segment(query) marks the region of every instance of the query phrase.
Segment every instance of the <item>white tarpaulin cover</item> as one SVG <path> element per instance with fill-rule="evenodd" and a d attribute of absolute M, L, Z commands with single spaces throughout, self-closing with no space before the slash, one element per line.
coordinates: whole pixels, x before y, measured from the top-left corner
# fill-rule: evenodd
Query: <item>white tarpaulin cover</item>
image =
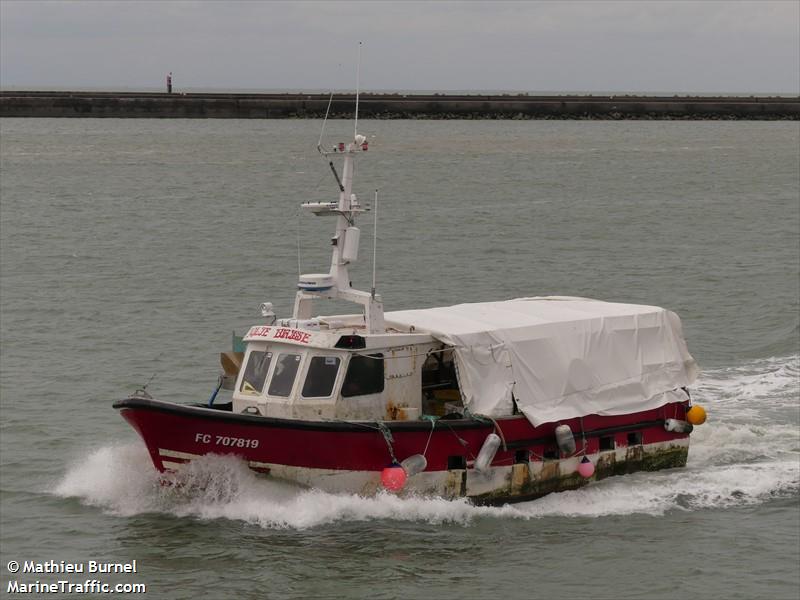
<path fill-rule="evenodd" d="M 444 343 L 455 347 L 456 365 L 464 404 L 472 413 L 494 416 L 508 415 L 513 413 L 512 392 L 519 408 L 534 426 L 591 414 L 616 415 L 652 409 L 677 399 L 674 390 L 691 384 L 700 372 L 683 339 L 680 319 L 673 313 L 660 307 L 614 303 L 571 297 L 535 297 L 501 301 L 385 313 L 386 324 L 405 329 L 413 325 L 417 332 L 428 332 Z"/>

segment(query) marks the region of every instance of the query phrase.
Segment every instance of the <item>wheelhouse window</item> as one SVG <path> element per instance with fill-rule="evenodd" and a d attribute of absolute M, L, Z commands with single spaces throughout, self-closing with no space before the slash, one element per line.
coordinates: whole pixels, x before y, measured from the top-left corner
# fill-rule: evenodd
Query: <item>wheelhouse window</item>
<path fill-rule="evenodd" d="M 340 358 L 335 356 L 315 356 L 311 358 L 302 392 L 302 396 L 306 398 L 311 398 L 318 397 L 322 398 L 331 396 L 338 372 L 340 363 Z"/>
<path fill-rule="evenodd" d="M 267 394 L 271 396 L 288 397 L 291 392 L 300 363 L 301 358 L 300 354 L 283 353 L 278 356 Z"/>
<path fill-rule="evenodd" d="M 384 365 L 383 354 L 373 354 L 368 356 L 352 355 L 342 388 L 342 397 L 349 397 L 379 393 L 384 390 Z"/>
<path fill-rule="evenodd" d="M 272 352 L 262 351 L 251 351 L 249 356 L 240 387 L 240 392 L 248 394 L 260 394 L 264 387 L 265 381 L 272 358 Z"/>

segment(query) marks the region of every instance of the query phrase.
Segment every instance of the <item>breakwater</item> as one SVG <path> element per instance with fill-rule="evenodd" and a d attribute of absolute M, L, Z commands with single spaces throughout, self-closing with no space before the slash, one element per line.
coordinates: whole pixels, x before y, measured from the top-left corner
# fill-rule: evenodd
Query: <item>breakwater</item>
<path fill-rule="evenodd" d="M 738 119 L 800 120 L 800 97 L 742 97 L 674 96 L 514 95 L 385 94 L 365 93 L 360 96 L 359 110 L 361 118 L 436 119 Z M 0 91 L 0 117 L 205 118 L 319 118 L 325 115 L 329 99 L 328 94 L 254 94 L 192 93 Z M 352 117 L 355 98 L 353 94 L 335 94 L 331 104 L 331 118 L 348 118 Z"/>

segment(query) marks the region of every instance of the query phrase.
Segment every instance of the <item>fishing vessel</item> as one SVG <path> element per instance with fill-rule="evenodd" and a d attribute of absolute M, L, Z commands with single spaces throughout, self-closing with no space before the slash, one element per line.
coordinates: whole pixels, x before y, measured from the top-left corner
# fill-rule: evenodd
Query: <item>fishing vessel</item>
<path fill-rule="evenodd" d="M 699 370 L 688 350 L 678 316 L 664 308 L 571 297 L 530 297 L 387 312 L 373 282 L 370 292 L 352 287 L 349 269 L 358 260 L 360 239 L 357 217 L 378 205 L 366 206 L 354 192 L 354 162 L 369 150 L 368 140 L 356 128 L 352 140 L 328 147 L 318 144 L 318 150 L 328 160 L 338 188 L 338 200 L 302 204 L 312 214 L 335 221 L 329 271 L 300 275 L 292 315 L 278 319 L 270 302 L 261 305 L 261 318 L 242 338 L 242 347 L 221 354 L 223 373 L 211 401 L 185 405 L 157 399 L 142 389 L 114 405 L 145 442 L 154 466 L 159 472 L 178 473 L 192 460 L 209 454 L 236 455 L 262 475 L 329 491 L 372 495 L 383 491 L 469 499 L 476 503 L 499 503 L 532 499 L 552 492 L 573 489 L 612 475 L 685 466 L 692 428 L 705 421 L 705 410 L 691 402 L 689 390 Z M 356 306 L 352 314 L 320 316 L 316 303 L 330 299 L 344 300 Z M 229 401 L 218 400 L 220 388 L 230 390 Z"/>

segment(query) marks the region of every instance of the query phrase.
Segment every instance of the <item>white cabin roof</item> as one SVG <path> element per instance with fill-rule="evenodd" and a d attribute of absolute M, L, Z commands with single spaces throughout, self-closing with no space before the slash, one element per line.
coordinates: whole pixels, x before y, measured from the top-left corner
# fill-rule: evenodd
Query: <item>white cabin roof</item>
<path fill-rule="evenodd" d="M 653 306 L 614 303 L 574 297 L 534 297 L 500 301 L 385 313 L 386 325 L 407 331 L 426 332 L 455 349 L 460 386 L 465 405 L 475 414 L 500 416 L 513 413 L 512 394 L 519 408 L 534 425 L 593 414 L 622 414 L 655 408 L 673 400 L 673 390 L 687 386 L 696 379 L 698 369 L 686 346 L 679 318 L 672 312 Z"/>

